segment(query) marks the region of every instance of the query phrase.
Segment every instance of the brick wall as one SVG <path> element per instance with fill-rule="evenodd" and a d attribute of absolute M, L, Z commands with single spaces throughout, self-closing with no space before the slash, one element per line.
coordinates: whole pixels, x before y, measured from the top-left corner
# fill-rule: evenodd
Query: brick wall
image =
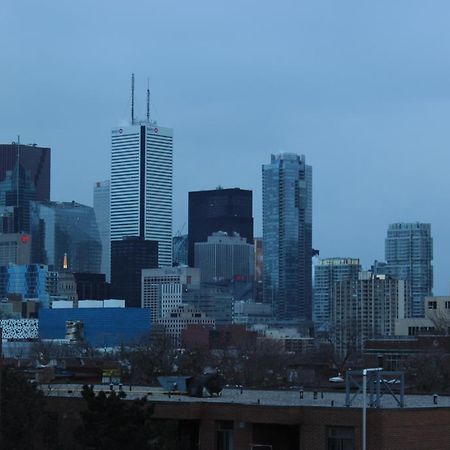
<path fill-rule="evenodd" d="M 248 450 L 254 437 L 253 424 L 279 424 L 280 428 L 272 427 L 274 433 L 292 432 L 297 426 L 299 430 L 299 450 L 326 450 L 327 426 L 338 426 L 355 427 L 355 450 L 360 450 L 361 434 L 361 409 L 334 407 L 274 407 L 262 405 L 251 405 L 169 401 L 155 403 L 154 418 L 165 419 L 198 420 L 200 424 L 199 433 L 199 450 L 216 450 L 216 440 L 217 421 L 233 421 L 233 430 L 234 450 Z M 368 443 L 368 450 L 443 450 L 450 449 L 450 408 L 436 408 L 406 409 L 369 409 L 367 417 Z M 69 398 L 56 398 L 48 397 L 47 410 L 57 412 L 61 438 L 65 444 L 64 448 L 74 448 L 71 436 L 79 421 L 78 411 L 85 405 L 81 399 Z M 273 450 L 293 450 L 292 446 L 284 447 L 279 443 Z"/>

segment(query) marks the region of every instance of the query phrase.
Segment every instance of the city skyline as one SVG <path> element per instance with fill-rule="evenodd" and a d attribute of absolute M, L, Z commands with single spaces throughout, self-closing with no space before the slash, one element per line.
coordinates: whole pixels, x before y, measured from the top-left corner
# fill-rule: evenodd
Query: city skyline
<path fill-rule="evenodd" d="M 262 218 L 259 167 L 271 153 L 282 151 L 304 153 L 315 170 L 314 191 L 315 228 L 313 245 L 326 257 L 354 254 L 367 268 L 374 259 L 383 260 L 385 227 L 392 222 L 431 222 L 435 244 L 435 294 L 448 294 L 450 257 L 445 250 L 450 243 L 448 203 L 450 188 L 444 181 L 449 163 L 447 120 L 450 110 L 448 47 L 446 18 L 450 5 L 440 1 L 430 6 L 417 1 L 378 2 L 376 8 L 353 1 L 338 5 L 331 2 L 283 3 L 277 6 L 231 2 L 226 5 L 180 5 L 167 16 L 164 5 L 148 5 L 139 1 L 120 23 L 116 17 L 120 4 L 112 2 L 107 9 L 82 1 L 64 8 L 45 1 L 38 5 L 32 2 L 5 5 L 0 34 L 9 45 L 4 48 L 5 68 L 0 75 L 0 95 L 2 99 L 0 141 L 9 143 L 21 135 L 21 142 L 52 147 L 52 200 L 92 204 L 91 184 L 108 178 L 110 126 L 123 123 L 129 116 L 129 75 L 133 70 L 137 74 L 136 105 L 138 116 L 144 117 L 146 76 L 150 77 L 152 115 L 174 127 L 177 150 L 174 156 L 174 234 L 187 218 L 187 191 L 211 189 L 218 185 L 254 190 L 255 235 L 261 235 Z M 24 67 L 38 67 L 32 77 Z M 147 47 L 148 38 L 157 43 L 150 51 Z M 341 213 L 344 198 L 346 215 Z M 249 33 L 248 21 L 255 25 Z M 143 49 L 151 56 L 143 59 Z"/>

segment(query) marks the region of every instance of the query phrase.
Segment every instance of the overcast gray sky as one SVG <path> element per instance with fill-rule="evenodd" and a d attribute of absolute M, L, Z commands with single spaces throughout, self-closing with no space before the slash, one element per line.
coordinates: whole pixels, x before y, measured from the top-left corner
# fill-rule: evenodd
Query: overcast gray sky
<path fill-rule="evenodd" d="M 0 142 L 11 142 L 19 133 L 23 143 L 35 142 L 52 148 L 52 198 L 92 204 L 93 181 L 109 178 L 110 128 L 129 119 L 130 73 L 136 73 L 137 112 L 144 117 L 146 81 L 150 77 L 153 117 L 161 125 L 175 128 L 174 232 L 181 228 L 187 219 L 187 191 L 223 186 L 253 189 L 256 235 L 261 234 L 261 165 L 269 160 L 271 153 L 283 151 L 302 153 L 313 167 L 314 187 L 314 244 L 323 257 L 340 256 L 360 257 L 365 265 L 384 257 L 384 240 L 388 223 L 399 221 L 431 221 L 434 239 L 435 294 L 449 294 L 450 240 L 449 123 L 450 109 L 450 2 L 446 0 L 297 0 L 157 1 L 77 0 L 3 0 L 0 10 Z"/>

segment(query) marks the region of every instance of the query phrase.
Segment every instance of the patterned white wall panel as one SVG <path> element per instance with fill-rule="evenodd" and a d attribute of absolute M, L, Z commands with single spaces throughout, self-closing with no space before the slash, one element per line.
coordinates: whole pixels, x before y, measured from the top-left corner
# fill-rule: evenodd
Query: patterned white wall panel
<path fill-rule="evenodd" d="M 2 329 L 2 339 L 38 339 L 38 319 L 6 319 L 4 320 L 0 320 L 0 326 Z"/>

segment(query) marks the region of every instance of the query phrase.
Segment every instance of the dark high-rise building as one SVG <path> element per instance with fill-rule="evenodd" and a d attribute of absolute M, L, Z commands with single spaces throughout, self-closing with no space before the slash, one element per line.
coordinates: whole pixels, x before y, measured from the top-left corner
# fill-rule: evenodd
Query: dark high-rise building
<path fill-rule="evenodd" d="M 50 148 L 45 148 L 34 145 L 24 145 L 16 143 L 10 144 L 0 144 L 0 213 L 2 217 L 2 232 L 30 232 L 30 201 L 48 201 L 50 197 Z M 5 225 L 9 229 L 4 229 Z"/>
<path fill-rule="evenodd" d="M 252 191 L 237 188 L 227 189 L 218 188 L 214 190 L 191 192 L 189 194 L 188 244 L 188 262 L 189 266 L 194 266 L 194 253 L 195 243 L 200 242 L 207 242 L 208 236 L 220 231 L 227 232 L 230 236 L 237 232 L 241 237 L 246 239 L 248 244 L 253 244 Z"/>
<path fill-rule="evenodd" d="M 111 298 L 110 291 L 110 283 L 107 283 L 105 274 L 99 273 L 73 273 L 75 280 L 78 300 L 103 300 Z"/>
<path fill-rule="evenodd" d="M 125 299 L 127 307 L 141 307 L 141 273 L 142 269 L 150 269 L 158 267 L 158 241 L 154 241 L 146 240 L 140 237 L 129 236 L 119 240 L 113 240 L 111 243 L 111 293 L 113 298 L 120 299 Z"/>

